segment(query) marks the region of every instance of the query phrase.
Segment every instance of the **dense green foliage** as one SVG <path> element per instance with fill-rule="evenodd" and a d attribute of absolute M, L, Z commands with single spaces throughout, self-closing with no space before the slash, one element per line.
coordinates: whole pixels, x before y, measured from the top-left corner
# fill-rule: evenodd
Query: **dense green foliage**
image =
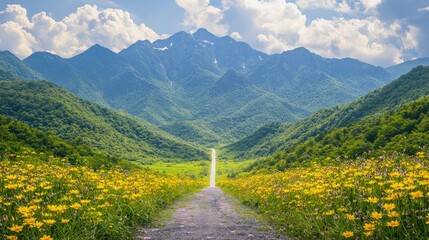
<path fill-rule="evenodd" d="M 330 131 L 322 132 L 316 136 L 305 141 L 291 148 L 279 152 L 268 158 L 263 161 L 257 162 L 256 168 L 270 166 L 283 170 L 291 164 L 297 162 L 301 163 L 315 160 L 324 161 L 327 157 L 332 159 L 339 158 L 346 159 L 360 157 L 375 157 L 383 155 L 391 155 L 394 153 L 399 152 L 410 155 L 414 155 L 418 152 L 425 152 L 429 150 L 429 97 L 423 98 L 409 103 L 394 111 L 389 111 L 374 118 L 367 118 L 343 127 L 336 128 Z"/>
<path fill-rule="evenodd" d="M 105 151 L 112 156 L 121 157 L 128 160 L 155 160 L 155 158 L 200 159 L 204 159 L 208 157 L 204 151 L 199 149 L 160 131 L 156 127 L 123 113 L 116 112 L 81 99 L 61 88 L 46 82 L 24 81 L 0 81 L 0 114 L 13 117 L 40 130 L 58 135 L 61 139 L 81 145 L 87 145 L 95 149 Z"/>
<path fill-rule="evenodd" d="M 382 88 L 375 91 L 347 105 L 322 110 L 305 119 L 292 124 L 277 124 L 264 127 L 268 130 L 261 131 L 225 148 L 230 155 L 241 157 L 251 158 L 259 156 L 268 156 L 280 151 L 293 148 L 298 144 L 321 133 L 325 133 L 330 130 L 337 128 L 343 127 L 361 120 L 361 119 L 384 113 L 399 107 L 404 104 L 424 96 L 429 95 L 429 67 L 416 67 L 412 71 Z"/>
<path fill-rule="evenodd" d="M 0 80 L 15 80 L 18 78 L 15 75 L 6 70 L 1 67 L 0 68 Z"/>
<path fill-rule="evenodd" d="M 20 154 L 26 151 L 43 152 L 48 155 L 53 155 L 63 158 L 67 158 L 70 163 L 75 164 L 79 163 L 90 167 L 96 169 L 100 168 L 102 166 L 106 167 L 118 165 L 125 167 L 127 164 L 119 159 L 111 157 L 107 154 L 100 151 L 96 151 L 86 145 L 77 144 L 76 142 L 67 142 L 53 134 L 46 133 L 14 119 L 0 115 L 0 157 L 11 154 Z"/>

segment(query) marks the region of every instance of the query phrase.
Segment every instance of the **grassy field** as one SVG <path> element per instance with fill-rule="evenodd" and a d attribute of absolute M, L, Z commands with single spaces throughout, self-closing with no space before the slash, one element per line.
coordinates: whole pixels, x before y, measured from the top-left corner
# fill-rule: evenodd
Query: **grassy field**
<path fill-rule="evenodd" d="M 218 184 L 224 189 L 238 197 L 246 204 L 259 209 L 287 234 L 302 239 L 426 239 L 429 234 L 429 158 L 421 151 L 416 158 L 402 155 L 350 161 L 327 160 L 324 164 L 314 162 L 311 166 L 292 168 L 275 174 L 258 174 L 251 176 L 232 179 L 224 179 Z"/>
<path fill-rule="evenodd" d="M 210 166 L 211 162 L 206 160 L 204 161 L 178 162 L 179 163 L 171 162 L 163 162 L 161 161 L 146 165 L 142 165 L 143 167 L 153 171 L 156 171 L 167 176 L 186 177 L 193 179 L 199 179 L 207 182 L 209 178 Z"/>
<path fill-rule="evenodd" d="M 171 162 L 160 162 L 162 161 L 147 165 L 143 165 L 144 168 L 164 174 L 168 176 L 187 177 L 193 179 L 198 179 L 204 181 L 208 186 L 210 175 L 211 161 L 201 161 L 181 162 L 177 163 Z M 217 167 L 216 176 L 217 182 L 225 178 L 235 176 L 252 163 L 254 162 L 253 160 L 241 161 L 222 160 L 218 160 L 216 166 Z"/>

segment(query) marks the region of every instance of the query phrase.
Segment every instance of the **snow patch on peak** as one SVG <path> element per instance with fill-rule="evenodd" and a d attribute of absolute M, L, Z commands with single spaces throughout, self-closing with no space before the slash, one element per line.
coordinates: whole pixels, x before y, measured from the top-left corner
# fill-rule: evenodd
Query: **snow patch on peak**
<path fill-rule="evenodd" d="M 162 51 L 168 50 L 168 47 L 158 48 L 155 47 L 152 49 Z"/>
<path fill-rule="evenodd" d="M 261 61 L 263 60 L 261 56 L 258 56 Z"/>
<path fill-rule="evenodd" d="M 214 64 L 218 64 L 218 62 L 216 58 L 215 58 L 213 62 Z"/>
<path fill-rule="evenodd" d="M 202 40 L 203 43 L 214 45 L 214 43 L 207 40 Z"/>

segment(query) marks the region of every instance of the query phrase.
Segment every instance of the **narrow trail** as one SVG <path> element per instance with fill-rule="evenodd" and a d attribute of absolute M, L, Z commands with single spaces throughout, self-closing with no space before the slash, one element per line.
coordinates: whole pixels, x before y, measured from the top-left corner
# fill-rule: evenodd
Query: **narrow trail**
<path fill-rule="evenodd" d="M 210 182 L 210 186 L 195 194 L 190 201 L 178 203 L 175 212 L 170 220 L 166 222 L 164 227 L 156 228 L 141 229 L 136 238 L 149 240 L 156 239 L 170 240 L 225 239 L 237 240 L 246 239 L 288 239 L 285 237 L 280 237 L 275 235 L 271 228 L 252 217 L 251 210 L 238 204 L 236 200 L 225 194 L 222 190 L 215 186 L 216 152 L 213 148 L 212 153 L 212 166 Z"/>

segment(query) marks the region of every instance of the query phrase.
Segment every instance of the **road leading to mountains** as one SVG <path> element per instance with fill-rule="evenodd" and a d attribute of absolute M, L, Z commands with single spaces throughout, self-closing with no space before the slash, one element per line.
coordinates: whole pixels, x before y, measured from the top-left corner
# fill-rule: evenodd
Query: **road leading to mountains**
<path fill-rule="evenodd" d="M 216 173 L 216 150 L 214 149 L 212 149 L 212 160 L 211 164 L 210 181 L 210 187 L 215 187 L 216 183 L 215 185 Z"/>
<path fill-rule="evenodd" d="M 137 235 L 137 239 L 144 239 L 148 240 L 157 239 L 167 240 L 228 239 L 240 240 L 245 239 L 287 239 L 287 237 L 276 236 L 271 228 L 267 225 L 262 223 L 255 218 L 255 213 L 251 210 L 239 204 L 237 200 L 230 196 L 225 194 L 222 190 L 215 186 L 215 177 L 216 152 L 213 148 L 212 153 L 212 167 L 210 183 L 211 187 L 205 188 L 201 192 L 197 193 L 187 202 L 180 202 L 176 204 L 176 209 L 171 219 L 160 224 L 165 225 L 160 228 L 155 228 L 141 229 Z"/>

